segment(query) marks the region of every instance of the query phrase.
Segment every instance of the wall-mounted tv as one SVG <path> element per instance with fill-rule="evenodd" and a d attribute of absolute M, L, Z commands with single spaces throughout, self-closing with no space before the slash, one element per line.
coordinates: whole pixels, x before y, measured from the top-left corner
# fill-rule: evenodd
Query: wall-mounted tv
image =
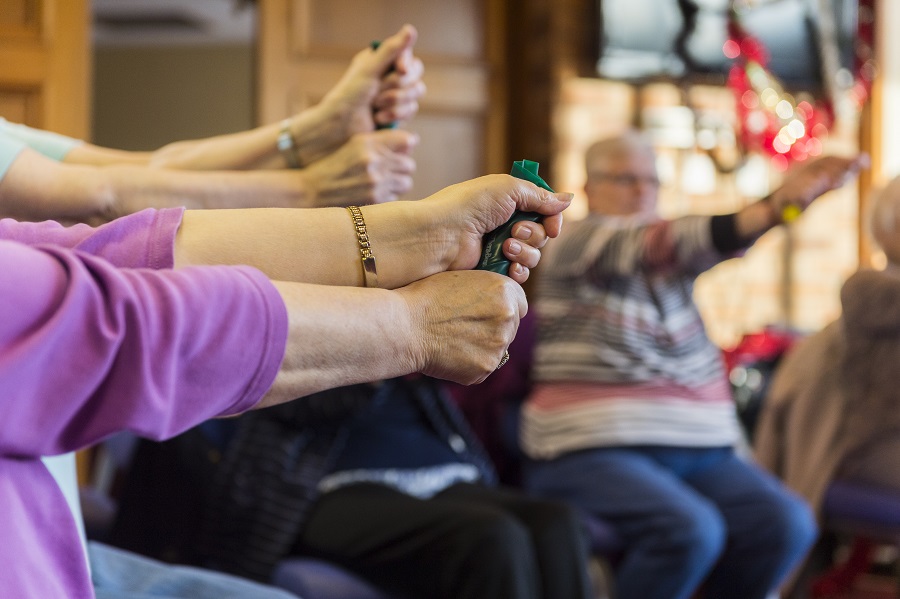
<path fill-rule="evenodd" d="M 601 77 L 634 81 L 665 78 L 723 79 L 732 62 L 723 53 L 730 0 L 598 0 L 601 38 L 597 72 Z M 740 12 L 742 24 L 749 33 L 762 41 L 770 55 L 770 68 L 788 90 L 818 93 L 823 87 L 822 39 L 835 40 L 839 66 L 848 70 L 852 65 L 854 41 L 857 29 L 858 0 L 758 0 Z"/>

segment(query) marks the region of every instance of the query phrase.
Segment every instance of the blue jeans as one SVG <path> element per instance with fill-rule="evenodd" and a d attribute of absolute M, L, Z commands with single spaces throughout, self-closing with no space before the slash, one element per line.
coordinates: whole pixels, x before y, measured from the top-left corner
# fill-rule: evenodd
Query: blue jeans
<path fill-rule="evenodd" d="M 279 589 L 211 570 L 167 564 L 116 548 L 91 541 L 88 545 L 91 573 L 97 599 L 296 599 L 295 595 Z"/>
<path fill-rule="evenodd" d="M 525 488 L 542 496 L 566 500 L 609 522 L 625 540 L 625 551 L 615 571 L 616 599 L 687 599 L 703 584 L 705 599 L 762 599 L 779 585 L 802 559 L 817 537 L 817 528 L 811 510 L 804 501 L 784 488 L 776 479 L 736 455 L 731 448 L 617 447 L 578 451 L 553 460 L 529 462 L 525 468 Z"/>

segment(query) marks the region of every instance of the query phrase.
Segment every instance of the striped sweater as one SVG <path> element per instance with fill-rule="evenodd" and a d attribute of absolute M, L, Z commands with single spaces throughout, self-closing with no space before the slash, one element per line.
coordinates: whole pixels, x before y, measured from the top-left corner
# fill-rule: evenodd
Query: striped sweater
<path fill-rule="evenodd" d="M 570 451 L 601 446 L 648 445 L 708 447 L 730 445 L 738 439 L 739 428 L 719 349 L 709 339 L 691 295 L 696 276 L 727 257 L 714 246 L 710 216 L 690 216 L 668 221 L 594 215 L 568 226 L 565 235 L 546 251 L 537 288 L 538 333 L 534 359 L 535 387 L 524 405 L 521 434 L 522 449 L 532 458 L 549 459 Z"/>

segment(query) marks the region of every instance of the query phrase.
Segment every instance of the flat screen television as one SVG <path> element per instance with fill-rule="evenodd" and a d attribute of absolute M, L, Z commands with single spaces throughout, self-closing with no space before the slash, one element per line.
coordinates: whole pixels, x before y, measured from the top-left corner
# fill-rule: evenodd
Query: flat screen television
<path fill-rule="evenodd" d="M 596 69 L 600 77 L 623 80 L 674 79 L 689 78 L 722 82 L 732 62 L 722 52 L 727 36 L 728 0 L 598 0 L 600 28 L 599 58 Z M 831 39 L 836 40 L 839 67 L 849 70 L 852 66 L 854 41 L 857 29 L 858 0 L 759 0 L 740 13 L 743 27 L 766 46 L 770 56 L 769 67 L 789 91 L 805 91 L 816 94 L 823 90 L 823 76 L 821 42 L 831 29 Z M 827 11 L 825 20 L 821 12 L 823 5 Z"/>

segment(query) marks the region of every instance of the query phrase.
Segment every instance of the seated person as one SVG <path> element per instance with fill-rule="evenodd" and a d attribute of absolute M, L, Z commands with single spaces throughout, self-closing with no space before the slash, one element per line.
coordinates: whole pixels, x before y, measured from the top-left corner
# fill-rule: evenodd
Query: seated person
<path fill-rule="evenodd" d="M 202 546 L 211 566 L 259 580 L 269 580 L 276 562 L 290 555 L 315 556 L 338 564 L 396 596 L 442 599 L 508 598 L 585 599 L 591 596 L 587 570 L 587 539 L 579 517 L 565 505 L 496 486 L 494 469 L 438 380 L 414 376 L 349 387 L 303 398 L 284 408 L 265 410 L 240 418 L 236 435 L 215 478 L 206 506 Z"/>
<path fill-rule="evenodd" d="M 667 220 L 656 215 L 659 182 L 652 148 L 638 134 L 631 133 L 597 142 L 586 152 L 586 190 L 590 214 L 585 220 L 568 224 L 565 234 L 551 247 L 533 295 L 537 312 L 537 340 L 534 356 L 534 388 L 522 409 L 521 444 L 529 459 L 524 466 L 524 487 L 542 496 L 566 500 L 610 524 L 625 544 L 615 571 L 615 594 L 618 599 L 687 599 L 703 585 L 707 597 L 761 599 L 778 587 L 816 538 L 815 524 L 807 504 L 781 486 L 774 477 L 739 457 L 734 450 L 740 432 L 720 350 L 708 338 L 692 296 L 694 280 L 703 271 L 750 246 L 763 233 L 780 223 L 783 209 L 790 204 L 804 210 L 814 199 L 839 185 L 860 166 L 860 160 L 826 157 L 799 166 L 773 194 L 732 214 L 716 216 L 693 215 Z"/>
<path fill-rule="evenodd" d="M 779 366 L 764 405 L 754 446 L 760 463 L 782 478 L 787 485 L 805 497 L 818 512 L 829 483 L 838 480 L 900 492 L 900 471 L 896 468 L 900 455 L 900 413 L 897 409 L 895 368 L 900 355 L 900 232 L 900 178 L 896 178 L 877 195 L 870 216 L 870 230 L 887 258 L 888 264 L 884 270 L 862 270 L 851 276 L 841 289 L 842 314 L 839 319 L 800 343 L 788 353 Z"/>

